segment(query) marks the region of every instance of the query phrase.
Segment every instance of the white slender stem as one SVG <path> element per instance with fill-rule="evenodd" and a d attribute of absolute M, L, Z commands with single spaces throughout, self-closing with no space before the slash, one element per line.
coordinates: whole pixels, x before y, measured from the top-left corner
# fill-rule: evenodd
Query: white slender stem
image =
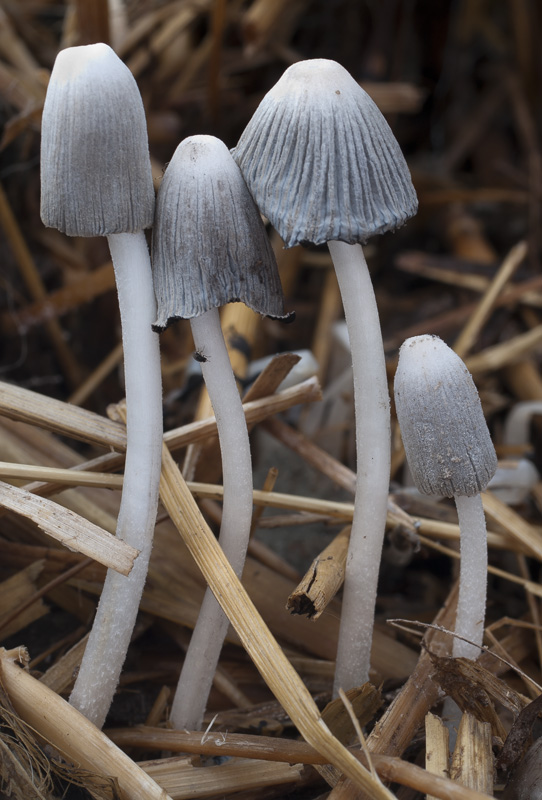
<path fill-rule="evenodd" d="M 243 570 L 249 538 L 252 515 L 252 496 L 253 486 L 250 447 L 247 427 L 240 396 L 231 366 L 220 325 L 218 309 L 213 309 L 190 321 L 196 350 L 206 359 L 202 364 L 202 371 L 216 419 L 222 459 L 224 493 L 222 519 L 219 541 L 226 556 L 239 578 Z M 170 719 L 176 729 L 200 730 L 214 675 L 229 622 L 209 589 L 207 589 L 183 665 L 172 707 Z"/>
<path fill-rule="evenodd" d="M 114 265 L 121 316 L 127 410 L 127 449 L 122 497 L 117 523 L 117 536 L 141 551 L 129 576 L 125 577 L 112 570 L 108 571 L 92 629 L 75 685 L 69 702 L 98 727 L 103 725 L 115 691 L 131 637 L 147 573 L 156 517 L 161 463 L 162 425 L 162 401 L 159 344 L 158 336 L 150 327 L 155 318 L 155 303 L 149 255 L 144 233 L 118 234 L 107 237 Z"/>
<path fill-rule="evenodd" d="M 391 446 L 389 397 L 382 339 L 377 307 L 371 280 L 361 246 L 345 244 L 341 242 L 328 242 L 338 279 L 350 341 L 353 365 L 357 464 L 355 507 L 346 568 L 334 687 L 335 697 L 340 687 L 346 690 L 368 681 L 378 577 L 386 519 L 390 474 L 390 460 Z"/>
<path fill-rule="evenodd" d="M 488 555 L 486 522 L 481 497 L 478 493 L 473 497 L 456 496 L 455 501 L 458 513 L 460 530 L 460 569 L 459 590 L 455 629 L 456 633 L 470 640 L 474 646 L 454 637 L 452 654 L 455 658 L 461 656 L 474 660 L 480 655 L 480 650 L 476 645 L 481 645 L 483 640 L 486 603 Z"/>

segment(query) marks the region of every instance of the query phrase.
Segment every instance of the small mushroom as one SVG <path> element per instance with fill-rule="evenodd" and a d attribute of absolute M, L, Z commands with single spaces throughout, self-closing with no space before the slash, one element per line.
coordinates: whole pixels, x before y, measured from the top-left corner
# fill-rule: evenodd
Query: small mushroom
<path fill-rule="evenodd" d="M 158 309 L 155 329 L 160 330 L 177 318 L 190 318 L 196 351 L 200 354 L 201 367 L 216 418 L 222 459 L 224 491 L 222 520 L 219 541 L 234 570 L 240 575 L 244 565 L 252 517 L 252 472 L 249 439 L 243 408 L 221 330 L 218 307 L 240 299 L 258 313 L 284 318 L 282 292 L 275 259 L 261 218 L 241 175 L 226 146 L 212 136 L 193 136 L 180 143 L 166 171 L 158 195 L 153 240 L 153 270 Z M 176 728 L 200 729 L 201 724 L 228 622 L 211 592 L 207 590 L 185 659 L 171 711 L 171 720 Z"/>
<path fill-rule="evenodd" d="M 154 197 L 144 110 L 138 88 L 130 71 L 106 44 L 67 48 L 58 54 L 51 75 L 43 111 L 41 153 L 41 214 L 44 224 L 72 236 L 107 236 L 114 266 L 121 315 L 127 407 L 127 450 L 122 498 L 117 524 L 117 536 L 141 551 L 128 578 L 109 570 L 98 609 L 70 702 L 99 728 L 103 725 L 115 690 L 133 629 L 146 576 L 156 517 L 161 460 L 162 426 L 161 378 L 158 336 L 151 330 L 155 310 L 150 261 L 144 230 L 153 223 Z"/>
<path fill-rule="evenodd" d="M 349 335 L 353 364 L 357 459 L 357 481 L 354 516 L 345 579 L 334 689 L 335 696 L 340 688 L 347 690 L 368 680 L 378 574 L 385 528 L 390 472 L 390 419 L 388 386 L 378 312 L 371 281 L 361 245 L 374 235 L 396 229 L 417 212 L 417 200 L 406 162 L 389 126 L 372 100 L 344 68 L 331 60 L 317 59 L 294 63 L 266 95 L 242 135 L 233 154 L 260 209 L 279 233 L 287 246 L 328 244 L 338 278 Z"/>
<path fill-rule="evenodd" d="M 460 582 L 455 632 L 470 641 L 454 638 L 453 655 L 476 659 L 483 638 L 488 564 L 486 526 L 480 492 L 484 491 L 497 469 L 497 459 L 474 382 L 463 361 L 437 336 L 424 335 L 407 339 L 401 348 L 395 382 L 395 403 L 407 459 L 416 487 L 424 494 L 454 497 L 458 513 L 461 536 Z"/>

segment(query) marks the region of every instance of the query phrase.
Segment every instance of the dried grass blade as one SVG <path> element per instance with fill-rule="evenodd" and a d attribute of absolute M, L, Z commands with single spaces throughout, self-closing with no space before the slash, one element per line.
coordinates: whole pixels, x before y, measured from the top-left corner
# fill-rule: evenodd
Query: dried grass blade
<path fill-rule="evenodd" d="M 375 800 L 394 797 L 391 793 L 375 780 L 333 736 L 323 721 L 311 695 L 287 659 L 253 605 L 229 564 L 215 538 L 202 517 L 196 504 L 168 450 L 165 446 L 163 452 L 161 491 L 162 501 L 221 606 L 233 625 L 245 648 L 266 682 L 306 740 L 335 766 L 351 778 L 356 785 L 367 790 Z"/>
<path fill-rule="evenodd" d="M 48 499 L 34 495 L 27 491 L 0 482 L 0 505 L 35 522 L 42 531 L 73 551 L 81 553 L 92 558 L 106 566 L 126 575 L 130 573 L 134 561 L 138 554 L 137 550 L 108 533 L 93 523 Z"/>
<path fill-rule="evenodd" d="M 453 349 L 463 359 L 473 346 L 479 333 L 490 314 L 498 297 L 527 254 L 527 243 L 522 241 L 512 248 L 496 273 L 475 311 L 461 332 L 454 345 Z"/>

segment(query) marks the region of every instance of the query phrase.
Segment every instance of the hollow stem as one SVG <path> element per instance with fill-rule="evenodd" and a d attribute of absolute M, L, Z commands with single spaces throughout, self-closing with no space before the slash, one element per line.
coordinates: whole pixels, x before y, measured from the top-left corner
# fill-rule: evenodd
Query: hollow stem
<path fill-rule="evenodd" d="M 74 688 L 69 702 L 98 727 L 103 725 L 115 691 L 133 630 L 146 577 L 156 517 L 161 463 L 162 429 L 162 403 L 160 361 L 158 334 L 152 332 L 151 325 L 155 318 L 155 302 L 149 255 L 144 232 L 134 234 L 124 233 L 108 236 L 114 266 L 121 317 L 127 413 L 127 447 L 123 488 L 116 533 L 118 537 L 140 550 L 130 575 L 125 577 L 112 570 L 108 571 L 92 629 Z"/>
<path fill-rule="evenodd" d="M 240 396 L 229 359 L 220 324 L 218 309 L 212 309 L 190 321 L 196 350 L 206 359 L 201 365 L 204 378 L 216 418 L 222 459 L 224 493 L 222 519 L 219 542 L 234 571 L 239 578 L 244 566 L 250 531 L 252 512 L 252 467 L 248 432 Z M 200 730 L 212 682 L 229 622 L 209 589 L 207 589 L 185 658 L 171 710 L 171 721 L 176 729 Z"/>
<path fill-rule="evenodd" d="M 355 507 L 346 568 L 334 687 L 334 696 L 341 687 L 346 690 L 368 681 L 378 577 L 386 519 L 390 472 L 391 443 L 389 397 L 380 324 L 372 283 L 361 246 L 335 242 L 328 243 L 338 279 L 350 341 L 353 366 L 357 464 Z"/>
<path fill-rule="evenodd" d="M 487 531 L 481 496 L 478 494 L 472 497 L 456 496 L 455 501 L 458 513 L 460 530 L 460 569 L 459 592 L 455 628 L 455 632 L 471 641 L 474 645 L 455 638 L 452 652 L 454 657 L 462 656 L 474 660 L 481 654 L 477 645 L 482 645 L 486 605 L 488 556 L 487 543 Z"/>

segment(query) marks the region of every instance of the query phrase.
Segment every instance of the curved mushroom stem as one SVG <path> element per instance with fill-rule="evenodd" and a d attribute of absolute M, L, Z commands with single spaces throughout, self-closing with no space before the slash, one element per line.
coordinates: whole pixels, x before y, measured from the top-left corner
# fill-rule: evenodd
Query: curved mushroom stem
<path fill-rule="evenodd" d="M 354 514 L 346 568 L 334 687 L 334 696 L 341 687 L 347 690 L 368 680 L 378 577 L 386 519 L 390 473 L 391 442 L 389 397 L 380 324 L 372 283 L 361 246 L 332 241 L 328 243 L 338 279 L 350 341 L 353 365 L 357 460 L 357 477 Z"/>
<path fill-rule="evenodd" d="M 252 467 L 248 432 L 241 400 L 221 330 L 218 309 L 214 308 L 190 320 L 196 349 L 206 360 L 201 363 L 204 378 L 216 418 L 222 459 L 224 492 L 222 519 L 219 542 L 234 571 L 240 576 L 244 566 L 251 525 L 253 496 Z M 172 706 L 170 719 L 176 729 L 200 730 L 214 675 L 229 622 L 209 589 L 207 588 L 184 662 Z"/>
<path fill-rule="evenodd" d="M 108 571 L 92 629 L 74 688 L 69 702 L 98 727 L 103 725 L 115 691 L 133 630 L 146 577 L 156 519 L 161 463 L 162 431 L 162 400 L 159 343 L 158 335 L 150 329 L 155 317 L 155 302 L 149 254 L 143 231 L 134 234 L 122 233 L 108 236 L 108 241 L 114 265 L 121 317 L 127 409 L 127 449 L 122 496 L 115 535 L 141 551 L 128 578 L 112 570 Z"/>
<path fill-rule="evenodd" d="M 454 638 L 452 653 L 454 657 L 464 657 L 474 660 L 480 655 L 480 648 L 474 645 L 481 645 L 483 640 L 486 602 L 488 556 L 486 524 L 481 496 L 478 494 L 471 497 L 463 496 L 454 496 L 458 513 L 460 530 L 460 569 L 459 590 L 455 629 L 456 633 L 468 639 L 473 644 Z"/>

